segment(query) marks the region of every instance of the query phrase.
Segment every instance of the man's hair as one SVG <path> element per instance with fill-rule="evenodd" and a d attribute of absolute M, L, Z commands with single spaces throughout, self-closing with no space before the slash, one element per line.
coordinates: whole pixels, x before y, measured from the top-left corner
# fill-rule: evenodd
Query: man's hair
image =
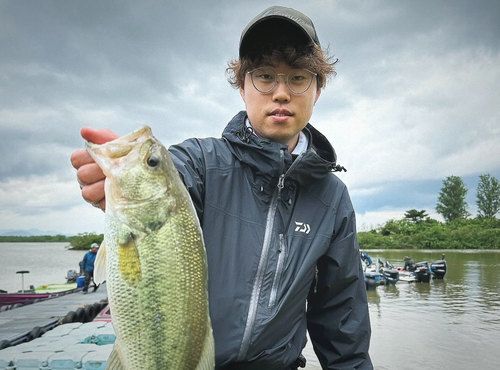
<path fill-rule="evenodd" d="M 335 65 L 339 60 L 328 55 L 328 49 L 323 50 L 318 46 L 314 45 L 304 46 L 296 46 L 271 44 L 251 54 L 229 62 L 226 71 L 229 83 L 235 88 L 243 87 L 246 73 L 261 66 L 275 66 L 281 62 L 283 62 L 293 68 L 306 69 L 317 74 L 317 89 L 324 88 L 329 77 L 336 74 L 335 69 Z"/>

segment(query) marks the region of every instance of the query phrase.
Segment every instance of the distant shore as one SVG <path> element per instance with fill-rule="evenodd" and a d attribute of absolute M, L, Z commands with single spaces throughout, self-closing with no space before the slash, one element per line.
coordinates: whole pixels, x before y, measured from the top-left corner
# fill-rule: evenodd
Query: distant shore
<path fill-rule="evenodd" d="M 370 231 L 357 233 L 360 249 L 367 249 L 448 249 L 453 250 L 468 249 L 477 250 L 490 249 L 495 250 L 500 248 L 500 220 L 495 218 L 487 219 L 459 219 L 445 223 L 428 218 L 422 220 L 412 221 L 406 218 L 398 220 L 390 220 L 378 228 Z"/>
<path fill-rule="evenodd" d="M 442 223 L 428 218 L 414 223 L 406 219 L 398 220 L 390 220 L 376 229 L 357 233 L 360 249 L 366 250 L 375 249 L 413 249 L 417 250 L 428 249 L 438 249 L 461 250 L 465 249 L 480 250 L 493 250 L 500 249 L 500 219 L 466 219 L 458 220 L 447 223 Z M 0 236 L 0 243 L 42 243 L 67 242 L 70 250 L 88 250 L 92 243 L 102 244 L 104 234 L 83 233 L 76 236 L 54 235 L 26 236 Z"/>
<path fill-rule="evenodd" d="M 11 242 L 9 243 L 16 242 L 71 242 L 72 237 L 68 237 L 63 235 L 42 235 L 38 236 L 0 236 L 0 242 Z"/>
<path fill-rule="evenodd" d="M 44 243 L 67 242 L 70 250 L 88 250 L 93 242 L 94 243 L 101 244 L 104 238 L 103 234 L 85 233 L 70 237 L 63 235 L 50 235 L 28 236 L 0 236 L 0 243 Z"/>

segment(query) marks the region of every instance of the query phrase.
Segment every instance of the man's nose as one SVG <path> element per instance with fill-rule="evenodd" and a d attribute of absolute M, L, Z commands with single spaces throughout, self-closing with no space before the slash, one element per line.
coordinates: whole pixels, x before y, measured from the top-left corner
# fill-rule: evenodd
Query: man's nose
<path fill-rule="evenodd" d="M 286 83 L 286 76 L 277 76 L 277 80 L 278 82 L 276 87 L 273 91 L 273 101 L 286 102 L 290 101 L 290 91 Z M 278 78 L 281 77 L 283 78 Z"/>

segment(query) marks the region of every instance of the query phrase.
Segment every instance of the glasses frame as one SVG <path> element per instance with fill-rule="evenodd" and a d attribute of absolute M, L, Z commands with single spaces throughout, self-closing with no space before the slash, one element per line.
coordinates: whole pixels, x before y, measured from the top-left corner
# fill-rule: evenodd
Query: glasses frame
<path fill-rule="evenodd" d="M 300 92 L 296 92 L 292 90 L 288 83 L 288 79 L 289 75 L 293 72 L 289 72 L 288 74 L 280 73 L 278 73 L 273 69 L 269 67 L 259 67 L 245 73 L 250 74 L 252 84 L 257 91 L 261 93 L 266 94 L 271 92 L 275 90 L 278 85 L 278 76 L 285 76 L 285 84 L 290 92 L 297 95 L 303 94 L 309 90 L 312 84 L 313 79 L 311 79 L 311 81 L 307 88 L 304 91 Z M 269 89 L 270 90 L 262 91 L 256 87 L 253 77 L 253 72 L 264 68 L 269 68 L 273 71 L 276 76 L 276 78 L 274 86 Z M 317 77 L 317 73 L 315 73 L 307 69 L 303 68 L 300 70 L 304 70 L 310 73 L 315 77 Z"/>

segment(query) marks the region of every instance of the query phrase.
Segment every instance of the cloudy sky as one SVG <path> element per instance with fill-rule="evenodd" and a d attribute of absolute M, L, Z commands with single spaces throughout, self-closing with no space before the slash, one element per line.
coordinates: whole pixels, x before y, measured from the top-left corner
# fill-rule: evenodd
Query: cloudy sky
<path fill-rule="evenodd" d="M 225 68 L 228 61 L 237 56 L 240 32 L 254 16 L 275 2 L 258 0 L 248 1 L 53 1 L 1 0 L 0 8 L 0 229 L 40 229 L 71 233 L 103 231 L 103 213 L 83 202 L 69 158 L 72 152 L 84 145 L 79 133 L 81 126 L 108 127 L 120 134 L 125 134 L 144 124 L 150 125 L 158 138 L 167 146 L 191 137 L 219 136 L 227 123 L 244 105 L 239 95 L 225 80 Z M 278 3 L 303 11 L 313 19 L 321 41 L 339 60 L 336 77 L 330 81 L 317 104 L 311 123 L 327 136 L 337 151 L 338 162 L 349 170 L 339 175 L 349 188 L 357 214 L 359 229 L 365 230 L 402 215 L 406 209 L 424 209 L 436 219 L 435 207 L 442 180 L 451 175 L 462 176 L 468 187 L 469 212 L 476 214 L 475 195 L 479 175 L 488 173 L 500 179 L 500 3 L 496 0 L 422 0 L 418 1 L 298 0 Z"/>

